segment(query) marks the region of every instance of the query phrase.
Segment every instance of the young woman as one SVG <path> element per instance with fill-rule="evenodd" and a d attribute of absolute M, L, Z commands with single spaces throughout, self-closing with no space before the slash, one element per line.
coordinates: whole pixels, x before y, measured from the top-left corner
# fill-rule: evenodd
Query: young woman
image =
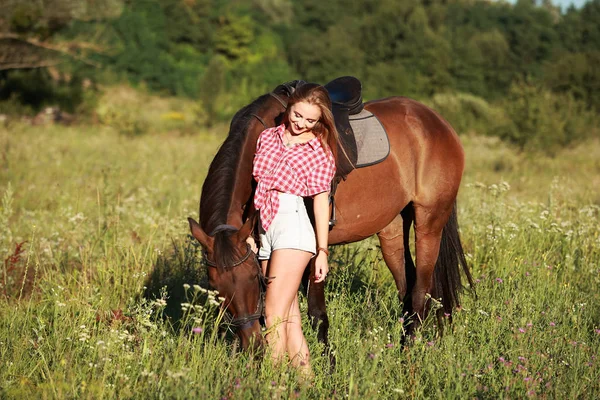
<path fill-rule="evenodd" d="M 327 92 L 323 87 L 315 84 L 304 84 L 297 89 L 290 99 L 282 125 L 264 130 L 259 136 L 253 167 L 253 175 L 257 182 L 254 203 L 260 214 L 260 243 L 259 258 L 265 275 L 272 277 L 267 287 L 265 308 L 267 331 L 266 338 L 275 361 L 283 361 L 286 352 L 293 364 L 310 375 L 309 352 L 306 340 L 303 334 L 297 293 L 305 267 L 312 257 L 316 257 L 314 276 L 316 283 L 325 281 L 328 271 L 328 252 L 329 210 L 328 197 L 335 170 L 338 135 L 331 110 L 331 102 Z M 311 224 L 303 200 L 306 197 L 313 197 L 315 228 Z"/>

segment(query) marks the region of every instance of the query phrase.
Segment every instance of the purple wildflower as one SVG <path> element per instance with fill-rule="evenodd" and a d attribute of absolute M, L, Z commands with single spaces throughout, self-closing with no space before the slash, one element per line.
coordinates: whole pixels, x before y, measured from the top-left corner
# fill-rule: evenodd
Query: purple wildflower
<path fill-rule="evenodd" d="M 201 327 L 195 327 L 191 329 L 194 334 L 201 334 L 203 332 L 203 328 Z"/>
<path fill-rule="evenodd" d="M 548 324 L 552 327 L 554 327 L 556 325 L 555 322 L 551 322 Z"/>
<path fill-rule="evenodd" d="M 434 342 L 433 341 L 429 341 L 428 343 L 427 341 L 427 345 L 431 347 L 432 346 L 434 346 Z"/>
<path fill-rule="evenodd" d="M 386 347 L 389 348 L 393 348 L 394 346 L 394 344 L 393 343 L 390 343 L 386 344 Z"/>
<path fill-rule="evenodd" d="M 501 283 L 503 283 L 503 280 L 500 278 L 496 278 L 496 282 Z"/>
<path fill-rule="evenodd" d="M 520 333 L 525 333 L 526 332 L 524 328 L 520 328 L 518 329 Z"/>
<path fill-rule="evenodd" d="M 375 358 L 375 354 L 373 353 L 369 353 L 368 355 L 369 359 L 373 360 Z"/>

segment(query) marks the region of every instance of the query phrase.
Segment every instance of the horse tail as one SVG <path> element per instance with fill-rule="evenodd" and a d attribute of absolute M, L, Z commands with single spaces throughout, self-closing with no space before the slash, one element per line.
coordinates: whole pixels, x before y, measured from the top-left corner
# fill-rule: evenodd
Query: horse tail
<path fill-rule="evenodd" d="M 464 273 L 472 289 L 473 287 L 473 280 L 466 261 L 459 234 L 456 206 L 456 201 L 455 202 L 451 214 L 443 230 L 440 246 L 440 250 L 434 271 L 434 298 L 438 299 L 441 297 L 442 306 L 438 311 L 438 319 L 441 319 L 442 313 L 451 314 L 453 309 L 460 306 L 459 295 L 463 288 L 461 277 L 461 268 Z"/>

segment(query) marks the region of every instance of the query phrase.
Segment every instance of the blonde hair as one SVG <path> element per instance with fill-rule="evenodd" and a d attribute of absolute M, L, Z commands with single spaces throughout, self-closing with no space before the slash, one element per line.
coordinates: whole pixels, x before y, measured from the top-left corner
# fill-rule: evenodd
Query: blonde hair
<path fill-rule="evenodd" d="M 327 91 L 323 86 L 312 83 L 307 83 L 298 87 L 289 99 L 287 108 L 283 120 L 287 127 L 289 124 L 289 116 L 292 104 L 303 102 L 319 107 L 321 114 L 320 118 L 312 129 L 313 133 L 319 138 L 323 147 L 330 149 L 333 154 L 334 159 L 337 165 L 338 153 L 338 148 L 339 134 L 337 130 L 331 108 L 332 108 L 331 100 Z"/>

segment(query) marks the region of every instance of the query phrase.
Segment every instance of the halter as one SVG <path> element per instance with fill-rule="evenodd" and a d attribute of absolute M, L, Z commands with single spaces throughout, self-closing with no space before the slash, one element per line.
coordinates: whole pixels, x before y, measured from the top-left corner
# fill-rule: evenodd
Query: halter
<path fill-rule="evenodd" d="M 247 242 L 247 252 L 241 259 L 228 266 L 229 268 L 233 268 L 242 264 L 252 255 L 254 258 L 255 264 L 259 270 L 257 276 L 259 291 L 259 299 L 256 310 L 253 314 L 248 315 L 241 317 L 235 317 L 230 319 L 229 324 L 234 328 L 243 330 L 249 328 L 254 320 L 258 320 L 262 317 L 264 317 L 265 299 L 267 280 L 262 271 L 255 254 L 252 250 L 251 246 Z M 207 265 L 216 269 L 217 265 L 215 262 L 208 259 L 206 252 L 204 252 L 204 259 Z"/>

